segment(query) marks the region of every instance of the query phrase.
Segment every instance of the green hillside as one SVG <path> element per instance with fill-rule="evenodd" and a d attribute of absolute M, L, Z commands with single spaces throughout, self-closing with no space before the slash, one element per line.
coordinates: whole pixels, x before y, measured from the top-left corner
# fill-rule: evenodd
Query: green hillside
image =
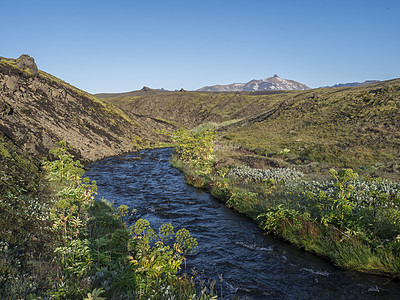
<path fill-rule="evenodd" d="M 400 80 L 397 79 L 362 87 L 319 89 L 301 93 L 287 98 L 269 111 L 264 112 L 256 117 L 250 117 L 237 124 L 224 128 L 223 133 L 226 138 L 231 139 L 241 144 L 246 148 L 268 156 L 272 155 L 286 148 L 290 150 L 288 157 L 294 163 L 323 162 L 335 167 L 359 167 L 384 162 L 397 161 L 400 147 L 400 128 L 399 124 L 400 100 Z M 390 171 L 398 171 L 398 166 L 392 163 Z"/>
<path fill-rule="evenodd" d="M 190 128 L 206 124 L 219 129 L 220 136 L 236 143 L 248 150 L 265 157 L 279 157 L 279 153 L 284 149 L 290 150 L 285 157 L 286 162 L 298 164 L 320 163 L 325 166 L 346 167 L 360 167 L 373 171 L 378 168 L 385 173 L 397 173 L 398 169 L 397 161 L 400 144 L 399 110 L 400 102 L 400 79 L 363 86 L 338 88 L 324 88 L 305 91 L 290 91 L 271 94 L 178 92 L 132 97 L 121 96 L 104 99 L 121 108 L 129 114 L 139 114 L 160 119 Z"/>
<path fill-rule="evenodd" d="M 266 94 L 258 93 L 220 93 L 186 92 L 174 92 L 159 94 L 155 94 L 144 96 L 128 97 L 122 96 L 104 99 L 128 112 L 155 117 L 167 120 L 186 127 L 191 128 L 198 126 L 207 122 L 215 122 L 219 123 L 256 116 L 261 112 L 270 110 L 277 105 L 284 99 L 298 94 L 299 92 L 292 91 Z"/>

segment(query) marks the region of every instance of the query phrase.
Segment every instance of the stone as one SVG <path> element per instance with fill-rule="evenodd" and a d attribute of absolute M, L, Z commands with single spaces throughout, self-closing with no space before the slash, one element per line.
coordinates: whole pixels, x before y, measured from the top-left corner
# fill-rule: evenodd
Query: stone
<path fill-rule="evenodd" d="M 18 68 L 23 70 L 28 69 L 29 69 L 31 73 L 35 75 L 38 74 L 38 69 L 36 64 L 33 58 L 26 54 L 22 54 L 16 61 L 16 64 Z"/>
<path fill-rule="evenodd" d="M 49 149 L 54 148 L 54 144 L 52 139 L 48 133 L 44 132 L 42 134 L 42 144 L 45 148 Z"/>
<path fill-rule="evenodd" d="M 18 88 L 18 81 L 17 77 L 11 76 L 12 77 L 8 77 L 6 81 L 6 87 L 11 91 L 16 91 Z"/>
<path fill-rule="evenodd" d="M 0 117 L 5 116 L 11 116 L 14 112 L 14 111 L 13 107 L 9 104 L 5 102 L 0 102 Z"/>

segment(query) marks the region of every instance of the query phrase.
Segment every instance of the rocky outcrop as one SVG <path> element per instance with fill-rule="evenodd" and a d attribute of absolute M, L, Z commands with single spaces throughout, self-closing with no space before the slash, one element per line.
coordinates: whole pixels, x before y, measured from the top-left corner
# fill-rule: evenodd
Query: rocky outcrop
<path fill-rule="evenodd" d="M 0 57 L 0 130 L 3 135 L 24 151 L 37 156 L 47 155 L 49 149 L 53 147 L 56 141 L 66 140 L 69 145 L 73 147 L 75 156 L 83 160 L 91 161 L 133 150 L 137 146 L 139 141 L 145 141 L 149 135 L 143 127 L 142 121 L 132 119 L 114 106 L 75 88 L 50 75 L 38 70 L 33 58 L 23 55 L 16 60 L 7 60 Z"/>
<path fill-rule="evenodd" d="M 36 64 L 33 58 L 26 54 L 22 54 L 16 61 L 16 65 L 19 69 L 26 70 L 28 69 L 32 74 L 37 75 L 38 73 L 38 69 Z"/>

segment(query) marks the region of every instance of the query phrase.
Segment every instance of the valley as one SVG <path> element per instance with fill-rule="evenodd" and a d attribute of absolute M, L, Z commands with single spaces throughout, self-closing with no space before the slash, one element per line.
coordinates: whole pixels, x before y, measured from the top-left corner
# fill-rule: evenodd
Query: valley
<path fill-rule="evenodd" d="M 92 95 L 38 69 L 33 58 L 24 55 L 17 59 L 0 58 L 0 210 L 2 217 L 0 242 L 1 296 L 19 293 L 20 297 L 52 295 L 81 298 L 97 290 L 113 298 L 140 292 L 139 297 L 150 297 L 152 288 L 157 287 L 154 298 L 164 298 L 168 286 L 176 295 L 200 294 L 194 281 L 177 275 L 186 253 L 196 248 L 197 241 L 182 231 L 184 238 L 174 234 L 177 247 L 173 255 L 164 243 L 164 237 L 152 244 L 153 231 L 144 221 L 133 223 L 129 216 L 134 210 L 146 207 L 145 201 L 135 208 L 120 202 L 118 208 L 94 198 L 98 185 L 105 184 L 83 179 L 86 167 L 90 175 L 90 163 L 111 157 L 134 164 L 146 158 L 140 150 L 175 146 L 175 151 L 170 164 L 183 172 L 187 183 L 207 192 L 231 209 L 229 214 L 241 214 L 259 226 L 261 230 L 321 257 L 342 268 L 381 275 L 399 281 L 400 267 L 400 216 L 399 212 L 400 146 L 400 79 L 376 82 L 367 85 L 295 90 L 228 90 L 169 91 L 146 88 L 134 92 Z M 120 173 L 116 184 L 122 190 L 126 189 L 128 177 Z M 98 277 L 110 280 L 109 286 L 90 283 Z M 150 174 L 143 173 L 143 187 L 153 181 Z M 165 226 L 158 236 L 172 234 Z M 208 290 L 207 300 L 219 295 Z M 70 257 L 71 249 L 82 251 Z M 168 218 L 156 221 L 160 227 Z M 186 207 L 177 209 L 184 215 Z"/>

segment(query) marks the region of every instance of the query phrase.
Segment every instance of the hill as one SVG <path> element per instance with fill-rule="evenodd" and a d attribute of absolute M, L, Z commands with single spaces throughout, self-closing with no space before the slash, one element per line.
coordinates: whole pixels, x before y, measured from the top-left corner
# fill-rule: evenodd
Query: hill
<path fill-rule="evenodd" d="M 127 92 L 119 93 L 103 93 L 95 94 L 95 96 L 99 98 L 103 98 L 124 97 L 131 97 L 142 96 L 158 94 L 165 93 L 171 92 L 163 89 L 153 89 L 145 86 L 140 90 Z"/>
<path fill-rule="evenodd" d="M 291 94 L 295 92 L 287 92 L 273 93 L 278 97 L 271 97 L 270 92 L 267 95 L 255 93 L 221 93 L 199 92 L 175 92 L 137 97 L 116 97 L 103 99 L 127 112 L 127 114 L 137 114 L 153 118 L 162 119 L 178 126 L 183 126 L 188 128 L 192 128 L 208 122 L 215 122 L 217 123 L 230 122 L 248 117 L 255 116 L 261 111 L 269 110 L 278 103 L 281 98 Z"/>
<path fill-rule="evenodd" d="M 152 129 L 158 127 L 165 128 L 164 124 L 153 119 L 149 121 L 140 116 L 132 117 L 113 105 L 76 88 L 57 78 L 38 69 L 33 59 L 26 54 L 17 59 L 0 58 L 0 121 L 0 130 L 3 136 L 25 152 L 38 156 L 45 156 L 56 141 L 65 140 L 72 146 L 77 157 L 84 160 L 96 160 L 107 156 L 114 155 L 129 151 L 158 139 Z"/>

